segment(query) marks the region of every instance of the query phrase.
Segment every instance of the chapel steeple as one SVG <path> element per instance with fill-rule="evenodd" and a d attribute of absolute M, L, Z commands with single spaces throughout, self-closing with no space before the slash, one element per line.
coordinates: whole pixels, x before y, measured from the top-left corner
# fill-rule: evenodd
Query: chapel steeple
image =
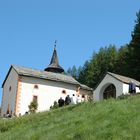
<path fill-rule="evenodd" d="M 49 65 L 46 69 L 45 67 L 45 71 L 51 72 L 60 73 L 64 72 L 64 70 L 59 64 L 57 55 L 56 46 L 56 40 L 55 42 L 54 49 L 53 53 L 50 64 Z"/>

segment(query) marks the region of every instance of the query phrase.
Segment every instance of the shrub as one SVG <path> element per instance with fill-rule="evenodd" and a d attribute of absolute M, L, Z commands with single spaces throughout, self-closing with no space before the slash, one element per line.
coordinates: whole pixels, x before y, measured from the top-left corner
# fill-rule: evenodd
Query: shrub
<path fill-rule="evenodd" d="M 36 111 L 38 107 L 38 105 L 37 101 L 32 101 L 28 107 L 29 107 L 29 112 L 32 113 L 36 112 Z"/>

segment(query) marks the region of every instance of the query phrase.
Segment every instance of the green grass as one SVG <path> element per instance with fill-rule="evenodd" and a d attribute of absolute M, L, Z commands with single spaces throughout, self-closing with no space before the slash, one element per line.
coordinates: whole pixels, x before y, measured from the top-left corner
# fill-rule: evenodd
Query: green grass
<path fill-rule="evenodd" d="M 49 112 L 40 113 L 13 119 L 0 119 L 0 140 L 140 140 L 140 95 L 136 96 L 123 100 L 113 100 L 103 101 L 99 103 L 87 103 L 79 104 L 75 106 L 70 106 L 62 108 L 57 109 Z"/>

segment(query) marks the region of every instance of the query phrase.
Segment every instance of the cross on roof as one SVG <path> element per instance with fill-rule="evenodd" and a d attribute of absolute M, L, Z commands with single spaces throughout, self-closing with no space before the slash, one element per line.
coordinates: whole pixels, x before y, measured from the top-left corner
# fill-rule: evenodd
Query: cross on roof
<path fill-rule="evenodd" d="M 56 49 L 56 46 L 57 40 L 55 40 L 54 45 L 54 49 Z"/>

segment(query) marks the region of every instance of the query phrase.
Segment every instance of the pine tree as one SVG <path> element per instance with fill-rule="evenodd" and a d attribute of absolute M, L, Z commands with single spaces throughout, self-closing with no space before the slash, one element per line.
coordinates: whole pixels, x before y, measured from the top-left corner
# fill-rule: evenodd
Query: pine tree
<path fill-rule="evenodd" d="M 132 33 L 132 40 L 130 41 L 129 48 L 128 64 L 129 68 L 129 75 L 135 79 L 139 80 L 140 82 L 140 11 L 136 14 L 137 16 L 137 20 L 135 21 L 136 25 L 135 24 L 134 31 Z"/>
<path fill-rule="evenodd" d="M 113 72 L 121 75 L 129 76 L 128 72 L 128 68 L 126 67 L 128 67 L 127 60 L 128 57 L 127 57 L 129 54 L 128 48 L 128 44 L 125 45 L 119 48 L 118 52 L 117 61 L 116 59 L 115 70 L 114 68 Z"/>
<path fill-rule="evenodd" d="M 98 83 L 102 77 L 106 72 L 106 71 L 110 71 L 112 72 L 115 68 L 115 66 L 118 54 L 118 51 L 114 45 L 110 45 L 109 47 L 101 48 L 98 53 L 96 53 L 94 52 L 91 59 L 89 60 L 91 61 L 87 61 L 81 71 L 79 75 L 79 77 L 78 81 L 89 86 L 90 87 L 94 88 Z"/>

